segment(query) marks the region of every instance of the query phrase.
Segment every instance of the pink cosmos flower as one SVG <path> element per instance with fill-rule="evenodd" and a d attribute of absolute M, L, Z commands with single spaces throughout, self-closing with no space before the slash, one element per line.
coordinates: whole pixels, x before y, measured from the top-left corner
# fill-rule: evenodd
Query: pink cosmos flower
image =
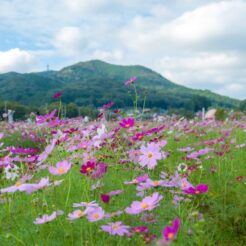
<path fill-rule="evenodd" d="M 182 190 L 186 190 L 190 188 L 193 188 L 192 184 L 189 182 L 188 182 L 187 178 L 182 178 L 178 183 L 178 184 Z"/>
<path fill-rule="evenodd" d="M 52 129 L 58 126 L 62 126 L 63 123 L 64 125 L 64 120 L 60 120 L 58 117 L 54 117 L 56 118 L 50 120 L 49 123 L 50 128 L 52 128 Z"/>
<path fill-rule="evenodd" d="M 93 201 L 91 202 L 87 202 L 75 203 L 74 202 L 73 207 L 80 207 L 93 208 L 94 209 L 99 207 L 98 203 L 95 202 L 97 201 Z"/>
<path fill-rule="evenodd" d="M 43 188 L 49 185 L 49 178 L 43 178 L 38 182 L 40 183 L 22 183 L 22 181 L 21 180 L 17 181 L 15 185 L 5 188 L 0 190 L 1 193 L 12 193 L 18 191 L 24 192 L 24 190 L 27 194 L 31 194 L 31 193 Z"/>
<path fill-rule="evenodd" d="M 147 179 L 146 182 L 146 187 L 150 187 L 148 188 L 153 187 L 154 187 L 163 186 L 161 185 L 165 186 L 166 185 L 166 181 L 162 180 L 155 180 Z"/>
<path fill-rule="evenodd" d="M 94 171 L 91 175 L 92 180 L 93 179 L 97 179 L 100 178 L 106 173 L 108 168 L 107 164 L 103 163 L 97 163 L 96 167 Z"/>
<path fill-rule="evenodd" d="M 84 211 L 82 211 L 78 209 L 73 211 L 73 212 L 68 214 L 68 218 L 67 219 L 71 221 L 72 220 L 78 219 L 82 217 L 83 216 L 87 215 L 89 212 L 90 210 L 91 212 L 90 208 L 88 208 Z"/>
<path fill-rule="evenodd" d="M 110 102 L 110 103 L 103 105 L 102 108 L 105 109 L 111 108 L 115 103 L 114 102 Z"/>
<path fill-rule="evenodd" d="M 143 182 L 145 182 L 149 177 L 147 173 L 144 174 L 144 175 L 136 177 L 136 178 L 131 181 L 125 181 L 124 184 L 137 184 Z"/>
<path fill-rule="evenodd" d="M 130 78 L 129 80 L 125 82 L 125 86 L 129 86 L 130 84 L 134 83 L 137 78 L 138 77 L 133 76 L 135 77 Z"/>
<path fill-rule="evenodd" d="M 47 158 L 51 153 L 55 147 L 57 141 L 58 140 L 54 138 L 51 143 L 52 144 L 47 145 L 44 151 L 45 152 L 43 152 L 39 155 L 38 160 L 37 166 L 41 165 Z"/>
<path fill-rule="evenodd" d="M 105 218 L 110 218 L 121 215 L 122 213 L 123 215 L 123 211 L 119 210 L 118 211 L 110 213 L 106 213 L 105 216 Z"/>
<path fill-rule="evenodd" d="M 100 207 L 99 207 L 95 209 L 94 209 L 88 213 L 87 219 L 91 222 L 95 222 L 100 220 L 104 218 L 104 214 L 105 214 L 104 210 Z"/>
<path fill-rule="evenodd" d="M 140 149 L 140 155 L 139 160 L 140 164 L 142 167 L 147 166 L 149 170 L 150 169 L 153 169 L 157 164 L 157 160 L 158 160 L 162 159 L 162 155 L 160 151 L 160 147 L 157 144 L 153 143 L 149 143 L 147 146 L 147 147 L 143 145 Z"/>
<path fill-rule="evenodd" d="M 47 223 L 53 220 L 57 217 L 57 212 L 53 212 L 50 216 L 46 214 L 39 218 L 35 218 L 37 219 L 32 223 L 37 224 L 42 224 Z"/>
<path fill-rule="evenodd" d="M 125 209 L 126 213 L 131 214 L 138 214 L 144 211 L 148 211 L 152 210 L 156 207 L 159 206 L 159 201 L 163 199 L 163 197 L 161 194 L 160 196 L 158 192 L 156 192 L 151 195 L 153 196 L 148 196 L 144 198 L 141 202 L 137 201 L 135 201 L 130 205 L 132 206 Z"/>
<path fill-rule="evenodd" d="M 131 149 L 133 150 L 129 150 L 128 155 L 129 153 L 129 160 L 133 162 L 134 163 L 138 163 L 139 162 L 139 158 L 140 152 L 139 150 Z"/>
<path fill-rule="evenodd" d="M 44 123 L 50 119 L 55 115 L 56 111 L 56 109 L 54 109 L 51 113 L 43 116 L 42 115 L 38 116 L 36 116 L 36 123 L 39 124 L 43 124 Z"/>
<path fill-rule="evenodd" d="M 127 118 L 129 119 L 124 119 L 120 122 L 119 123 L 120 127 L 123 128 L 129 128 L 134 126 L 135 122 L 136 121 L 132 118 Z"/>
<path fill-rule="evenodd" d="M 173 226 L 166 226 L 163 231 L 162 233 L 163 233 L 164 240 L 169 243 L 175 239 L 179 230 L 180 226 L 180 219 L 177 217 L 173 220 L 172 225 Z"/>
<path fill-rule="evenodd" d="M 66 160 L 65 160 L 61 162 L 58 162 L 56 165 L 56 167 L 52 166 L 49 166 L 48 171 L 49 169 L 49 172 L 53 175 L 62 175 L 68 172 L 68 171 L 71 167 L 72 164 L 70 163 Z"/>
<path fill-rule="evenodd" d="M 196 188 L 190 187 L 188 189 L 184 190 L 185 193 L 193 195 L 197 195 L 202 193 L 206 193 L 207 192 L 209 187 L 208 184 L 202 185 L 204 184 L 198 184 Z"/>
<path fill-rule="evenodd" d="M 194 150 L 194 148 L 188 147 L 184 148 L 181 148 L 177 149 L 178 151 L 183 152 L 190 152 Z"/>
<path fill-rule="evenodd" d="M 123 236 L 124 234 L 128 235 L 129 233 L 130 226 L 123 225 L 122 222 L 119 221 L 114 223 L 111 222 L 106 225 L 101 226 L 101 228 L 103 231 L 107 232 L 112 235 L 116 235 Z"/>
<path fill-rule="evenodd" d="M 95 157 L 91 154 L 94 154 L 92 152 L 88 153 L 89 152 L 84 152 L 83 155 L 83 162 L 85 163 L 89 162 L 93 162 L 96 163 L 96 157 Z M 87 149 L 88 148 L 89 151 L 91 148 L 92 147 L 88 145 Z"/>

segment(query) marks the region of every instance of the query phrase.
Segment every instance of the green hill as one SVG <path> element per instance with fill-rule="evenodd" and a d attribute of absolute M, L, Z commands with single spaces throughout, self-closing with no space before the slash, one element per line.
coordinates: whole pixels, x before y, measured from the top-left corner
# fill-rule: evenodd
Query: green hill
<path fill-rule="evenodd" d="M 141 66 L 126 66 L 114 65 L 98 60 L 93 60 L 86 62 L 81 62 L 64 68 L 59 71 L 51 71 L 23 74 L 13 72 L 0 74 L 0 101 L 16 101 L 26 105 L 39 106 L 53 101 L 52 96 L 56 91 L 63 91 L 63 101 L 67 103 L 73 102 L 79 105 L 85 105 L 92 104 L 97 107 L 102 105 L 110 101 L 114 101 L 117 107 L 125 107 L 132 106 L 132 99 L 130 95 L 134 91 L 129 87 L 125 87 L 124 82 L 133 76 L 137 76 L 136 84 L 139 94 L 139 102 L 142 103 L 146 95 L 146 107 L 175 108 L 189 108 L 190 104 L 195 101 L 198 103 L 198 107 L 202 106 L 202 103 L 215 106 L 234 107 L 239 105 L 240 101 L 235 99 L 213 93 L 207 90 L 196 90 L 187 88 L 176 84 L 168 80 L 159 74 L 148 68 Z"/>

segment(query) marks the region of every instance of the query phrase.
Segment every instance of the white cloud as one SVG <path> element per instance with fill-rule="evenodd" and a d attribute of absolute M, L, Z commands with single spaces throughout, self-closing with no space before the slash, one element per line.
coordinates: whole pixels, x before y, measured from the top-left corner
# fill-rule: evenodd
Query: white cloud
<path fill-rule="evenodd" d="M 0 51 L 0 73 L 8 72 L 12 71 L 21 72 L 29 72 L 33 70 L 36 66 L 34 57 L 30 52 L 21 50 L 19 48 L 15 48 L 7 51 Z"/>
<path fill-rule="evenodd" d="M 224 1 L 208 4 L 184 13 L 180 16 L 171 20 L 163 22 L 158 13 L 151 16 L 135 17 L 120 33 L 120 37 L 124 42 L 128 48 L 140 52 L 149 53 L 172 52 L 179 50 L 182 51 L 184 48 L 189 49 L 209 49 L 218 48 L 226 46 L 233 48 L 238 38 L 246 38 L 246 33 L 241 30 L 246 28 L 246 22 L 244 21 L 246 10 L 246 1 L 235 0 L 233 1 Z M 129 36 L 135 37 L 129 42 L 127 42 Z"/>
<path fill-rule="evenodd" d="M 72 26 L 66 26 L 68 27 L 64 27 L 56 33 L 54 40 L 54 46 L 60 50 L 61 54 L 68 56 L 76 56 L 77 54 L 81 54 L 82 51 L 85 50 L 86 46 L 86 38 L 81 31 L 80 28 Z"/>
<path fill-rule="evenodd" d="M 102 59 L 110 63 L 125 64 L 136 64 L 148 66 L 177 83 L 196 88 L 205 88 L 242 98 L 245 87 L 246 45 L 246 24 L 245 20 L 246 6 L 246 0 L 153 0 L 149 1 L 135 0 L 95 0 L 91 1 L 83 0 L 57 0 L 55 4 L 48 0 L 30 0 L 1 0 L 0 17 L 0 33 L 1 39 L 0 50 L 9 50 L 0 53 L 0 58 L 7 54 L 8 59 L 0 59 L 0 72 L 12 70 L 27 72 L 40 67 L 45 70 L 46 64 L 50 64 L 52 69 L 60 68 L 75 62 L 93 59 Z M 14 52 L 14 47 L 20 47 Z"/>
<path fill-rule="evenodd" d="M 73 12 L 77 13 L 80 12 L 85 13 L 92 12 L 98 10 L 99 10 L 107 5 L 112 3 L 111 1 L 107 0 L 95 0 L 91 1 L 85 0 L 63 0 L 64 5 L 70 10 Z"/>
<path fill-rule="evenodd" d="M 95 59 L 99 59 L 110 62 L 117 62 L 122 61 L 123 57 L 123 55 L 122 51 L 118 50 L 107 51 L 101 50 L 95 50 L 93 54 L 92 53 L 92 58 Z"/>

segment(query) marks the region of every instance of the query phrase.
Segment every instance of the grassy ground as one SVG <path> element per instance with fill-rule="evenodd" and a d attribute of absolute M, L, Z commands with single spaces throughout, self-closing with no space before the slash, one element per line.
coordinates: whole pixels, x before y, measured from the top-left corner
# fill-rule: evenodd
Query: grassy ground
<path fill-rule="evenodd" d="M 74 165 L 68 173 L 63 175 L 58 178 L 53 176 L 45 169 L 34 173 L 34 180 L 38 181 L 42 177 L 48 177 L 52 180 L 64 180 L 60 186 L 47 188 L 28 195 L 20 192 L 4 194 L 0 197 L 6 201 L 0 205 L 0 245 L 6 246 L 13 245 L 37 245 L 41 246 L 48 245 L 113 245 L 145 245 L 142 236 L 135 235 L 131 237 L 112 236 L 101 230 L 100 226 L 112 221 L 122 221 L 126 225 L 134 226 L 141 225 L 148 226 L 150 233 L 155 234 L 160 238 L 164 226 L 168 225 L 177 215 L 181 221 L 181 228 L 173 245 L 203 245 L 245 245 L 246 241 L 246 214 L 245 210 L 246 204 L 245 180 L 238 181 L 237 176 L 245 176 L 246 148 L 235 148 L 235 145 L 229 144 L 230 139 L 236 138 L 237 143 L 246 143 L 246 135 L 241 128 L 235 127 L 225 144 L 229 145 L 229 151 L 222 156 L 218 156 L 212 152 L 213 158 L 209 159 L 201 158 L 202 169 L 198 168 L 194 171 L 189 172 L 188 180 L 193 184 L 209 184 L 209 191 L 198 197 L 192 197 L 190 202 L 180 202 L 176 208 L 172 201 L 172 195 L 167 188 L 161 187 L 153 188 L 145 194 L 148 195 L 156 191 L 164 196 L 159 206 L 150 212 L 159 220 L 155 223 L 147 224 L 141 221 L 142 214 L 138 215 L 131 215 L 124 213 L 120 216 L 91 223 L 85 218 L 78 219 L 71 223 L 66 218 L 68 213 L 73 211 L 72 204 L 76 202 L 96 200 L 105 211 L 112 212 L 125 209 L 135 200 L 143 200 L 136 196 L 136 187 L 123 185 L 125 181 L 129 181 L 143 173 L 139 165 L 128 162 L 120 165 L 120 159 L 127 159 L 126 150 L 130 149 L 126 144 L 122 144 L 123 138 L 119 136 L 118 140 L 122 149 L 115 151 L 107 144 L 95 153 L 97 159 L 109 165 L 108 171 L 103 178 L 104 187 L 94 191 L 90 191 L 91 185 L 96 182 L 80 173 L 80 167 L 83 163 L 81 159 L 76 159 L 72 161 Z M 195 133 L 185 133 L 181 130 L 176 130 L 170 134 L 166 128 L 161 137 L 169 143 L 162 149 L 171 153 L 167 159 L 158 161 L 157 167 L 153 170 L 144 169 L 153 180 L 159 180 L 161 171 L 174 174 L 178 166 L 182 162 L 191 163 L 182 159 L 186 154 L 180 152 L 176 149 L 190 146 L 198 150 L 208 146 L 196 144 L 205 140 L 219 138 L 224 131 L 232 126 L 224 124 L 216 128 L 207 127 L 206 132 L 203 136 L 197 136 L 205 129 L 201 127 L 195 127 Z M 52 154 L 45 163 L 54 165 L 59 161 L 63 160 L 71 155 L 63 143 L 55 148 Z M 58 209 L 64 210 L 64 215 L 47 224 L 35 225 L 33 221 L 44 214 L 49 214 Z M 112 198 L 108 205 L 100 201 L 100 194 L 119 189 L 125 190 L 123 194 Z M 14 134 L 4 140 L 6 146 L 19 144 L 19 134 Z M 0 182 L 0 188 L 11 186 L 15 182 L 5 180 L 2 175 Z M 217 151 L 221 150 L 221 144 L 213 145 Z M 216 172 L 211 172 L 211 165 L 216 165 Z M 199 220 L 198 212 L 203 214 L 204 218 Z M 23 147 L 29 147 L 30 143 L 25 143 Z M 156 245 L 156 240 L 151 244 Z"/>

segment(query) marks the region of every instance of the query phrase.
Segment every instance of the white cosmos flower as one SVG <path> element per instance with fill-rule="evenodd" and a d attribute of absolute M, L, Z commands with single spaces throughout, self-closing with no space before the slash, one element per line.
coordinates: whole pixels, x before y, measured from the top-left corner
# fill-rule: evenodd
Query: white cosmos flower
<path fill-rule="evenodd" d="M 4 172 L 6 179 L 10 180 L 14 180 L 19 177 L 18 171 L 19 169 L 19 167 L 15 165 L 14 164 L 12 168 L 9 164 L 8 166 L 4 168 Z"/>

